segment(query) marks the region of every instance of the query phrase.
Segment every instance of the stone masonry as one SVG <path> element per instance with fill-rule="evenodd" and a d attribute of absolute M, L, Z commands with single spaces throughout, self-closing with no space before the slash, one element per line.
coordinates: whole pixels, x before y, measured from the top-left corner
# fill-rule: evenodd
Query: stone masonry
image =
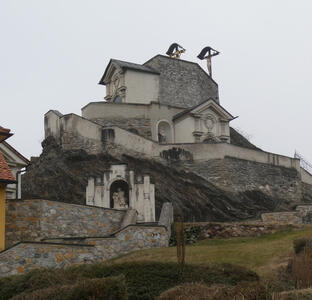
<path fill-rule="evenodd" d="M 101 262 L 137 250 L 155 247 L 168 247 L 172 217 L 166 225 L 155 223 L 135 223 L 136 217 L 132 209 L 126 210 L 111 209 L 44 200 L 33 200 L 15 201 L 8 201 L 6 222 L 7 248 L 0 253 L 0 277 L 23 273 L 38 267 L 57 267 L 62 268 L 72 264 L 83 263 Z M 172 204 L 164 205 L 164 210 L 172 209 Z"/>
<path fill-rule="evenodd" d="M 62 268 L 74 264 L 102 262 L 109 259 L 134 251 L 154 247 L 164 247 L 168 246 L 168 238 L 167 229 L 163 226 L 144 226 L 132 225 L 123 229 L 110 237 L 102 237 L 94 238 L 80 237 L 65 239 L 61 239 L 47 240 L 43 242 L 23 242 L 0 253 L 0 277 L 23 273 L 38 267 L 51 267 Z"/>
<path fill-rule="evenodd" d="M 44 238 L 66 237 L 79 236 L 103 236 L 111 234 L 120 228 L 120 224 L 125 214 L 125 211 L 113 209 L 107 209 L 90 206 L 71 204 L 54 201 L 42 200 L 11 200 L 7 202 L 6 223 L 6 246 L 9 247 L 18 242 L 23 241 L 39 241 Z"/>
<path fill-rule="evenodd" d="M 312 222 L 311 218 L 312 214 L 312 206 L 310 205 L 299 205 L 301 206 L 297 206 L 295 211 L 269 213 L 265 213 L 261 214 L 261 218 L 263 223 L 268 224 L 287 225 L 292 224 L 296 225 L 307 224 L 311 224 Z"/>
<path fill-rule="evenodd" d="M 124 118 L 120 117 L 118 118 L 113 118 L 109 119 L 107 118 L 103 119 L 97 118 L 99 119 L 93 119 L 95 122 L 105 127 L 117 126 L 126 130 L 129 130 L 130 132 L 138 134 L 146 138 L 151 139 L 152 135 L 151 130 L 151 120 L 143 117 L 139 118 Z"/>
<path fill-rule="evenodd" d="M 285 168 L 285 167 L 268 164 L 259 163 L 227 156 L 223 159 L 212 160 L 201 162 L 194 162 L 193 164 L 189 164 L 188 167 L 203 177 L 207 179 L 221 188 L 237 192 L 259 190 L 268 195 L 278 199 L 283 199 L 283 203 L 299 203 L 302 197 L 301 190 L 301 180 L 300 175 L 295 168 Z"/>

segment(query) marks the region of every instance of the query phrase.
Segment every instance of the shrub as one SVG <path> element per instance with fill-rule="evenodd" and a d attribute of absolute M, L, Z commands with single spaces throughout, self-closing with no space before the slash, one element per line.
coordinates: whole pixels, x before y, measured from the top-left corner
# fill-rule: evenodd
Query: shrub
<path fill-rule="evenodd" d="M 311 239 L 303 238 L 299 239 L 295 239 L 293 242 L 294 248 L 295 253 L 298 254 L 303 251 L 305 247 L 310 245 L 310 247 L 312 243 Z"/>
<path fill-rule="evenodd" d="M 86 279 L 99 278 L 124 275 L 128 291 L 129 299 L 153 299 L 158 296 L 164 291 L 177 285 L 188 282 L 202 282 L 209 285 L 214 284 L 219 284 L 234 285 L 241 281 L 251 281 L 258 280 L 258 276 L 255 273 L 244 268 L 227 264 L 203 265 L 191 265 L 185 264 L 183 277 L 180 276 L 179 268 L 178 264 L 174 263 L 146 262 L 127 262 L 129 263 L 111 264 L 104 263 L 100 264 L 89 264 L 74 266 L 68 268 L 64 270 L 55 270 L 51 269 L 45 270 L 35 270 L 27 274 L 0 279 L 0 299 L 9 299 L 23 292 L 29 293 L 38 289 L 49 288 L 56 285 L 63 285 L 62 281 L 66 284 L 71 285 Z"/>
<path fill-rule="evenodd" d="M 120 276 L 116 277 L 97 279 L 89 279 L 78 282 L 73 285 L 69 285 L 55 286 L 44 289 L 37 290 L 30 293 L 23 293 L 19 295 L 12 298 L 12 300 L 86 300 L 93 299 L 104 300 L 108 299 L 115 300 L 124 300 L 128 299 L 124 277 Z"/>
<path fill-rule="evenodd" d="M 224 285 L 218 285 L 208 286 L 201 283 L 186 283 L 172 288 L 162 293 L 157 299 L 158 300 L 173 300 L 177 299 L 182 300 L 205 300 L 209 299 L 213 296 L 221 289 L 225 287 Z"/>
<path fill-rule="evenodd" d="M 271 292 L 267 289 L 268 288 L 259 282 L 243 282 L 241 283 L 240 283 L 236 286 L 231 288 L 227 288 L 221 289 L 217 292 L 215 296 L 207 299 L 211 300 L 234 300 L 232 299 L 239 300 L 271 300 L 272 298 Z"/>
<path fill-rule="evenodd" d="M 202 236 L 202 227 L 197 225 L 190 225 L 186 224 L 184 228 L 185 244 L 192 244 L 202 239 L 201 234 Z M 171 247 L 172 246 L 176 246 L 177 241 L 176 240 L 176 233 L 173 226 L 172 232 L 169 243 Z"/>

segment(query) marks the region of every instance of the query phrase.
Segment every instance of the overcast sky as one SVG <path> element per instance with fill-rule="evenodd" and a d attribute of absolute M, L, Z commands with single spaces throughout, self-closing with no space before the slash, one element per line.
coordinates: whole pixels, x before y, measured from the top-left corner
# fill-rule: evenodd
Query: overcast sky
<path fill-rule="evenodd" d="M 231 124 L 251 136 L 251 141 L 266 151 L 292 156 L 296 149 L 312 162 L 311 116 L 312 106 L 311 80 L 312 76 L 312 0 L 263 0 L 259 1 L 247 0 L 163 1 L 133 0 L 129 1 L 89 0 L 1 0 L 0 5 L 0 125 L 11 129 L 15 134 L 8 141 L 27 157 L 40 155 L 44 132 L 43 115 L 50 109 L 56 109 L 63 113 L 81 113 L 80 109 L 90 101 L 101 101 L 105 95 L 105 87 L 97 84 L 110 58 L 114 58 L 142 64 L 156 54 L 164 54 L 171 42 L 177 42 L 187 49 L 183 59 L 199 62 L 205 69 L 205 65 L 195 57 L 204 46 L 211 46 L 222 53 L 213 60 L 213 77 L 219 83 L 220 103 L 235 116 L 240 116 Z"/>

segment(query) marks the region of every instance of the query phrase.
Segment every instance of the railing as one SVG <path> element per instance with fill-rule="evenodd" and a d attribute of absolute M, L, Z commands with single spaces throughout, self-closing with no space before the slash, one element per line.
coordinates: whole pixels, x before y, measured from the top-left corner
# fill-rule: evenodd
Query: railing
<path fill-rule="evenodd" d="M 296 158 L 300 159 L 300 166 L 305 170 L 312 175 L 312 164 L 305 159 L 301 154 L 296 151 L 295 150 L 294 158 Z"/>

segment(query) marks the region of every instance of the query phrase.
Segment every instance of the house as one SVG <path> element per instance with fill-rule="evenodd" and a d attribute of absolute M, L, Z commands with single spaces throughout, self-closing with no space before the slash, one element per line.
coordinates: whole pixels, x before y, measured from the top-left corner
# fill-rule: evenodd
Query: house
<path fill-rule="evenodd" d="M 4 249 L 5 249 L 5 223 L 6 201 L 6 188 L 8 184 L 12 184 L 15 183 L 15 179 L 3 155 L 0 152 L 0 251 Z M 11 136 L 12 136 L 9 129 L 6 129 L 0 126 L 0 143 L 4 142 L 5 140 Z"/>

